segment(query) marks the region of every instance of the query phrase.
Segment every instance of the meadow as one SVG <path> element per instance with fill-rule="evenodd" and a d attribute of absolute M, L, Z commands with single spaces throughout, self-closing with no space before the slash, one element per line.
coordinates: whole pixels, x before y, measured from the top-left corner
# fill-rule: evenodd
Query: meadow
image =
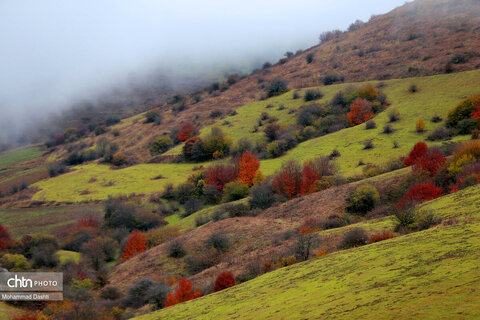
<path fill-rule="evenodd" d="M 478 213 L 480 187 L 478 185 L 432 201 L 422 205 L 421 210 L 433 210 L 442 217 L 457 217 L 458 223 L 447 224 L 357 248 L 337 252 L 305 262 L 282 268 L 226 290 L 142 316 L 137 320 L 172 319 L 313 319 L 357 319 L 361 318 L 382 319 L 450 319 L 454 318 L 475 319 L 480 316 L 480 310 L 476 307 L 480 301 L 479 287 L 480 283 L 478 260 L 480 256 L 480 224 Z"/>
<path fill-rule="evenodd" d="M 34 159 L 41 156 L 44 152 L 41 147 L 37 146 L 32 146 L 34 147 L 23 148 L 10 151 L 6 152 L 0 154 L 0 168 L 5 168 L 11 165 Z"/>

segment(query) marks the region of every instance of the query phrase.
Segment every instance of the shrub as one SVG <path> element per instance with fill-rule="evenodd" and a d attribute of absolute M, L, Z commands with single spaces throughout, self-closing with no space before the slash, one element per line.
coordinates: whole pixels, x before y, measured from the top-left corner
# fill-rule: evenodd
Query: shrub
<path fill-rule="evenodd" d="M 254 148 L 251 141 L 247 138 L 243 137 L 238 140 L 233 148 L 232 147 L 231 153 L 232 157 L 243 156 L 244 152 L 248 151 L 253 152 Z"/>
<path fill-rule="evenodd" d="M 214 249 L 210 249 L 195 255 L 190 255 L 185 258 L 186 267 L 191 274 L 195 274 L 207 269 L 219 263 L 219 256 L 218 251 Z"/>
<path fill-rule="evenodd" d="M 150 231 L 145 233 L 145 235 L 147 242 L 148 247 L 153 247 L 175 238 L 181 234 L 180 230 L 176 227 L 171 226 L 173 227 L 165 227 Z"/>
<path fill-rule="evenodd" d="M 317 89 L 307 89 L 304 96 L 304 101 L 309 102 L 307 101 L 312 101 L 320 99 L 323 97 L 323 93 L 319 90 Z"/>
<path fill-rule="evenodd" d="M 237 203 L 239 204 L 229 204 L 224 206 L 223 208 L 230 218 L 231 217 L 238 217 L 247 216 L 251 213 L 250 208 L 246 205 L 242 203 Z"/>
<path fill-rule="evenodd" d="M 153 155 L 161 154 L 165 152 L 170 148 L 173 146 L 173 142 L 170 137 L 166 136 L 162 136 L 153 141 L 150 147 L 150 153 Z"/>
<path fill-rule="evenodd" d="M 376 124 L 374 120 L 370 120 L 366 122 L 366 128 L 367 130 L 374 129 L 377 127 Z"/>
<path fill-rule="evenodd" d="M 157 124 L 157 125 L 162 123 L 162 116 L 159 110 L 149 110 L 145 115 L 145 123 L 153 123 Z"/>
<path fill-rule="evenodd" d="M 302 172 L 301 183 L 301 187 L 300 193 L 303 195 L 322 190 L 317 182 L 319 182 L 324 177 L 334 175 L 335 169 L 331 162 L 329 157 L 320 157 L 305 163 Z M 328 180 L 327 183 L 326 187 L 330 186 L 329 185 Z"/>
<path fill-rule="evenodd" d="M 350 194 L 347 200 L 347 211 L 364 215 L 371 210 L 377 205 L 380 200 L 380 196 L 378 190 L 373 186 L 368 184 L 364 184 L 356 189 L 355 191 Z"/>
<path fill-rule="evenodd" d="M 231 165 L 218 165 L 216 166 L 207 168 L 205 172 L 205 181 L 207 185 L 212 185 L 216 187 L 219 191 L 223 191 L 225 185 L 230 182 L 234 181 L 238 175 L 238 169 Z"/>
<path fill-rule="evenodd" d="M 306 61 L 308 65 L 309 64 L 313 62 L 314 60 L 314 55 L 313 53 L 309 53 L 306 57 Z"/>
<path fill-rule="evenodd" d="M 192 123 L 188 122 L 189 123 L 185 123 L 181 128 L 180 131 L 177 136 L 177 140 L 180 141 L 185 141 L 194 136 L 195 130 L 195 128 Z"/>
<path fill-rule="evenodd" d="M 277 78 L 277 79 L 272 80 L 268 86 L 266 86 L 265 90 L 268 97 L 271 97 L 280 95 L 288 91 L 288 82 L 282 79 Z"/>
<path fill-rule="evenodd" d="M 238 176 L 238 180 L 242 183 L 249 186 L 253 185 L 253 180 L 260 166 L 258 159 L 248 150 L 243 153 L 241 158 L 238 164 L 239 169 Z"/>
<path fill-rule="evenodd" d="M 359 98 L 367 100 L 372 102 L 373 101 L 377 99 L 378 95 L 378 91 L 374 86 L 370 85 L 366 85 L 365 87 L 361 88 L 358 92 L 358 94 Z"/>
<path fill-rule="evenodd" d="M 387 231 L 384 231 L 383 233 L 371 235 L 369 241 L 369 243 L 374 243 L 394 238 L 394 236 L 391 232 Z"/>
<path fill-rule="evenodd" d="M 206 185 L 204 188 L 204 199 L 207 204 L 216 204 L 220 202 L 221 200 L 222 194 L 215 185 Z"/>
<path fill-rule="evenodd" d="M 436 148 L 430 148 L 413 163 L 413 169 L 416 171 L 424 171 L 429 172 L 430 176 L 434 176 L 437 172 L 440 167 L 446 162 L 446 159 L 440 151 Z"/>
<path fill-rule="evenodd" d="M 406 166 L 410 166 L 414 164 L 417 160 L 420 157 L 426 153 L 428 149 L 428 146 L 423 142 L 418 142 L 413 148 L 410 153 L 408 158 L 406 158 L 404 162 Z"/>
<path fill-rule="evenodd" d="M 417 228 L 419 231 L 428 229 L 432 227 L 440 224 L 442 220 L 440 217 L 438 217 L 431 212 L 422 212 L 421 214 L 417 215 L 416 224 L 417 224 Z"/>
<path fill-rule="evenodd" d="M 268 158 L 275 158 L 281 156 L 284 152 L 284 151 L 281 144 L 277 141 L 273 141 L 267 145 L 266 151 Z"/>
<path fill-rule="evenodd" d="M 435 199 L 443 195 L 443 190 L 432 183 L 425 183 L 423 184 L 419 184 L 412 186 L 402 198 L 399 203 L 397 207 L 403 208 L 409 205 L 414 204 L 420 203 L 431 200 Z"/>
<path fill-rule="evenodd" d="M 206 136 L 203 140 L 203 149 L 207 157 L 212 158 L 216 158 L 223 157 L 229 154 L 230 148 L 232 143 L 231 139 L 224 134 L 221 129 L 217 127 L 213 127 L 210 134 Z"/>
<path fill-rule="evenodd" d="M 345 77 L 334 74 L 327 74 L 327 75 L 323 77 L 323 84 L 325 85 L 329 85 L 333 84 L 337 82 L 343 82 Z"/>
<path fill-rule="evenodd" d="M 300 234 L 295 245 L 294 250 L 297 257 L 305 262 L 310 257 L 312 248 L 317 244 L 318 240 L 318 236 L 313 232 L 317 229 L 313 230 L 308 228 L 302 228 L 299 232 Z"/>
<path fill-rule="evenodd" d="M 226 184 L 223 190 L 223 193 L 222 202 L 229 202 L 238 200 L 246 197 L 249 193 L 249 189 L 248 185 L 245 184 L 237 181 L 233 181 Z"/>
<path fill-rule="evenodd" d="M 69 171 L 68 168 L 68 167 L 61 163 L 56 163 L 58 164 L 49 165 L 47 169 L 50 177 L 55 177 L 59 175 L 63 174 Z"/>
<path fill-rule="evenodd" d="M 413 207 L 410 207 L 406 208 L 402 208 L 396 211 L 395 214 L 396 225 L 395 228 L 396 231 L 407 231 L 412 228 L 412 227 L 416 220 L 416 213 L 414 208 Z"/>
<path fill-rule="evenodd" d="M 458 103 L 457 106 L 448 113 L 446 123 L 447 127 L 452 127 L 450 128 L 456 127 L 458 123 L 462 120 L 471 118 L 473 113 L 476 111 L 476 107 L 480 104 L 480 94 L 474 95 L 467 98 Z"/>
<path fill-rule="evenodd" d="M 350 126 L 354 126 L 365 122 L 373 118 L 373 114 L 372 110 L 371 105 L 367 100 L 357 99 L 352 103 L 350 107 L 350 111 L 347 115 L 347 117 L 350 123 Z"/>
<path fill-rule="evenodd" d="M 419 119 L 416 124 L 416 131 L 417 133 L 421 133 L 425 131 L 425 122 L 421 119 Z"/>
<path fill-rule="evenodd" d="M 392 109 L 388 114 L 389 122 L 392 123 L 397 121 L 400 120 L 400 114 L 398 110 L 396 109 Z"/>
<path fill-rule="evenodd" d="M 20 254 L 4 254 L 0 259 L 0 265 L 1 267 L 6 269 L 11 272 L 24 272 L 29 270 L 30 269 L 30 265 L 26 257 Z"/>
<path fill-rule="evenodd" d="M 300 97 L 299 91 L 297 90 L 296 89 L 293 93 L 292 98 L 295 99 L 299 99 Z"/>
<path fill-rule="evenodd" d="M 169 257 L 176 258 L 181 258 L 185 256 L 186 254 L 186 250 L 183 244 L 183 243 L 178 240 L 174 240 L 170 242 L 167 248 L 168 254 Z"/>
<path fill-rule="evenodd" d="M 408 91 L 411 93 L 416 93 L 418 90 L 417 86 L 414 84 L 413 84 L 409 86 Z"/>
<path fill-rule="evenodd" d="M 457 126 L 458 134 L 464 135 L 471 134 L 472 131 L 478 127 L 478 119 L 474 118 L 470 118 L 472 119 L 464 119 L 458 122 Z"/>
<path fill-rule="evenodd" d="M 231 244 L 230 240 L 227 235 L 222 232 L 214 231 L 208 238 L 205 242 L 205 247 L 208 249 L 212 248 L 215 249 L 220 252 L 225 252 L 229 250 L 231 246 Z"/>
<path fill-rule="evenodd" d="M 443 120 L 440 116 L 436 115 L 432 117 L 431 120 L 432 123 L 438 123 L 443 121 Z"/>
<path fill-rule="evenodd" d="M 369 239 L 365 231 L 361 228 L 354 228 L 345 234 L 342 240 L 340 247 L 345 249 L 362 246 L 368 244 Z"/>
<path fill-rule="evenodd" d="M 124 165 L 128 163 L 128 158 L 125 154 L 121 152 L 116 152 L 118 153 L 115 153 L 112 160 L 112 164 L 116 166 L 120 166 Z"/>
<path fill-rule="evenodd" d="M 451 133 L 448 129 L 443 126 L 439 126 L 433 130 L 433 132 L 428 135 L 427 139 L 431 141 L 436 141 L 445 140 L 451 137 Z"/>
<path fill-rule="evenodd" d="M 374 147 L 373 140 L 369 139 L 371 140 L 368 140 L 364 141 L 364 148 L 362 149 L 366 150 L 373 149 Z"/>
<path fill-rule="evenodd" d="M 159 282 L 154 284 L 150 287 L 150 288 L 147 293 L 147 297 L 148 303 L 153 304 L 157 310 L 163 308 L 167 300 L 169 289 L 164 283 Z"/>
<path fill-rule="evenodd" d="M 44 267 L 49 268 L 53 268 L 57 266 L 59 262 L 58 258 L 56 254 L 56 249 L 54 246 L 50 245 L 45 245 L 40 247 L 33 253 L 32 258 L 32 267 L 35 268 L 42 268 Z"/>
<path fill-rule="evenodd" d="M 223 114 L 224 113 L 220 110 L 214 110 L 210 112 L 209 117 L 212 118 L 217 118 L 222 116 Z"/>
<path fill-rule="evenodd" d="M 274 194 L 273 190 L 271 186 L 267 184 L 262 184 L 252 188 L 250 195 L 251 196 L 249 202 L 250 206 L 254 208 L 266 209 L 273 205 L 275 201 Z"/>
<path fill-rule="evenodd" d="M 195 185 L 192 184 L 194 183 L 188 182 L 187 183 L 183 183 L 177 186 L 174 191 L 175 198 L 179 203 L 183 204 L 193 196 L 195 196 L 196 190 Z"/>
<path fill-rule="evenodd" d="M 125 299 L 125 305 L 135 308 L 140 308 L 148 303 L 148 293 L 151 288 L 155 285 L 155 281 L 150 278 L 143 278 L 134 282 L 134 284 L 129 288 L 128 293 Z"/>
<path fill-rule="evenodd" d="M 107 287 L 106 287 L 101 291 L 100 296 L 102 299 L 109 300 L 116 300 L 121 298 L 122 297 L 122 293 L 117 287 L 109 286 Z"/>
<path fill-rule="evenodd" d="M 121 257 L 119 258 L 122 260 L 127 260 L 136 255 L 141 253 L 145 251 L 147 247 L 146 240 L 145 236 L 140 232 L 133 232 L 128 239 L 124 249 Z"/>
<path fill-rule="evenodd" d="M 196 212 L 202 209 L 202 204 L 200 200 L 195 198 L 190 198 L 184 203 L 184 207 L 185 211 L 182 215 L 182 217 L 187 217 Z"/>
<path fill-rule="evenodd" d="M 170 293 L 167 296 L 167 300 L 164 305 L 165 308 L 179 303 L 195 299 L 201 296 L 202 294 L 201 292 L 197 291 L 193 291 L 192 285 L 189 281 L 185 279 L 181 279 L 178 283 L 178 287 L 174 295 Z"/>
<path fill-rule="evenodd" d="M 217 276 L 214 287 L 214 291 L 217 292 L 233 286 L 235 285 L 235 279 L 232 273 L 230 272 L 224 272 L 220 274 Z"/>
<path fill-rule="evenodd" d="M 136 218 L 135 216 L 137 212 L 136 207 L 130 204 L 123 203 L 120 199 L 110 198 L 105 202 L 104 212 L 105 210 L 104 223 L 105 227 L 116 228 L 125 227 L 131 230 L 136 228 Z"/>
<path fill-rule="evenodd" d="M 1 224 L 0 225 L 0 251 L 6 250 L 7 249 L 12 245 L 14 241 L 11 237 L 10 234 L 6 228 Z"/>
<path fill-rule="evenodd" d="M 274 178 L 272 184 L 273 190 L 289 199 L 290 199 L 300 194 L 301 190 L 302 176 L 302 170 L 298 162 L 294 161 L 289 161 L 283 166 L 281 170 Z"/>
<path fill-rule="evenodd" d="M 393 127 L 389 124 L 388 124 L 384 126 L 383 131 L 384 134 L 392 134 L 394 131 Z"/>

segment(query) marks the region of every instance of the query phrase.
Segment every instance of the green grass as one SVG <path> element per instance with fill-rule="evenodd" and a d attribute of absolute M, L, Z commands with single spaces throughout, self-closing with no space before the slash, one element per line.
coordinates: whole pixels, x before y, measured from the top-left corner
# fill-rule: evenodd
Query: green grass
<path fill-rule="evenodd" d="M 143 164 L 116 170 L 106 165 L 92 164 L 77 166 L 74 171 L 60 176 L 35 183 L 32 187 L 36 187 L 41 190 L 33 196 L 33 200 L 65 202 L 79 202 L 93 200 L 101 200 L 106 199 L 110 195 L 116 196 L 120 195 L 139 194 L 147 194 L 162 191 L 166 184 L 171 183 L 178 184 L 186 181 L 189 175 L 193 174 L 193 168 L 199 164 Z M 153 179 L 160 175 L 165 178 L 159 179 Z"/>
<path fill-rule="evenodd" d="M 14 150 L 12 151 L 8 151 L 0 154 L 0 168 L 4 168 L 9 166 L 15 164 L 22 162 L 31 160 L 41 156 L 43 152 L 41 148 L 37 146 L 32 147 Z"/>
<path fill-rule="evenodd" d="M 61 265 L 64 265 L 66 262 L 71 261 L 78 263 L 80 262 L 82 257 L 81 253 L 76 252 L 72 251 L 62 250 L 58 250 L 56 253 L 57 256 Z"/>
<path fill-rule="evenodd" d="M 229 289 L 136 318 L 140 320 L 167 319 L 460 319 L 478 319 L 480 315 L 480 222 L 476 218 L 467 223 L 463 221 L 453 226 L 441 226 L 358 248 L 337 252 L 312 260 L 277 270 Z M 480 185 L 424 204 L 423 209 L 434 209 L 438 215 L 447 217 L 479 212 Z"/>
<path fill-rule="evenodd" d="M 77 219 L 87 213 L 98 212 L 98 213 L 102 212 L 102 207 L 97 205 L 89 206 L 75 206 L 61 207 L 39 208 L 13 209 L 0 209 L 0 221 L 9 231 L 13 237 L 18 238 L 26 234 L 45 233 L 51 233 L 60 227 L 75 223 Z"/>
<path fill-rule="evenodd" d="M 428 135 L 433 129 L 442 124 L 435 124 L 429 121 L 435 114 L 445 118 L 449 110 L 465 97 L 480 92 L 480 70 L 460 73 L 419 78 L 401 79 L 384 81 L 386 86 L 382 90 L 386 94 L 391 105 L 387 110 L 377 115 L 374 120 L 378 128 L 371 130 L 366 130 L 364 124 L 304 142 L 280 158 L 261 161 L 261 170 L 266 175 L 270 175 L 280 168 L 284 161 L 294 159 L 304 161 L 319 156 L 329 155 L 333 149 L 340 150 L 341 156 L 336 161 L 342 174 L 353 175 L 361 172 L 362 168 L 357 166 L 360 159 L 365 163 L 381 164 L 394 157 L 405 156 L 416 142 L 425 140 Z M 278 118 L 280 124 L 290 124 L 295 123 L 296 114 L 288 114 L 288 109 L 297 109 L 306 103 L 301 99 L 293 100 L 292 91 L 280 96 L 263 101 L 253 102 L 237 109 L 238 114 L 218 121 L 213 125 L 202 129 L 201 136 L 207 134 L 214 125 L 224 129 L 225 133 L 235 141 L 242 137 L 247 137 L 254 141 L 263 138 L 263 132 L 252 133 L 250 132 L 263 111 Z M 339 92 L 350 86 L 361 87 L 367 84 L 377 85 L 379 81 L 361 83 L 333 85 L 319 88 L 325 95 L 318 103 L 328 103 Z M 382 133 L 384 127 L 388 121 L 388 112 L 392 109 L 397 109 L 400 113 L 401 117 L 400 121 L 391 124 L 396 131 L 392 134 L 388 135 Z M 416 121 L 421 118 L 426 122 L 426 133 L 420 134 L 415 132 Z M 375 148 L 371 150 L 363 150 L 363 141 L 373 139 Z M 416 93 L 411 93 L 407 90 L 411 84 L 415 84 L 420 91 Z M 181 153 L 181 145 L 167 152 L 173 154 Z M 286 105 L 286 109 L 280 111 L 276 108 L 281 104 Z M 469 137 L 455 137 L 454 141 L 469 139 Z M 393 149 L 393 141 L 398 141 L 399 148 Z M 233 125 L 229 126 L 222 125 L 226 119 Z M 266 108 L 271 103 L 275 108 Z M 302 97 L 305 90 L 301 90 Z"/>

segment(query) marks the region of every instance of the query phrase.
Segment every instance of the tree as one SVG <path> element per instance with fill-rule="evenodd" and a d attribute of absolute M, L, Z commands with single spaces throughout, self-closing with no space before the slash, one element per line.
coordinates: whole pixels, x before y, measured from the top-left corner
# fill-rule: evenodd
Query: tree
<path fill-rule="evenodd" d="M 232 143 L 231 139 L 224 134 L 220 128 L 213 127 L 210 134 L 203 139 L 203 149 L 207 157 L 214 158 L 223 157 L 229 154 Z"/>
<path fill-rule="evenodd" d="M 370 102 L 366 100 L 360 99 L 358 98 L 351 104 L 350 109 L 351 109 L 349 113 L 347 113 L 347 117 L 350 122 L 350 125 L 353 126 L 363 123 L 369 120 L 374 116 Z"/>
<path fill-rule="evenodd" d="M 8 249 L 13 242 L 13 240 L 10 235 L 8 231 L 4 226 L 0 224 L 0 250 L 4 250 Z"/>
<path fill-rule="evenodd" d="M 367 85 L 359 90 L 358 93 L 358 94 L 361 99 L 365 99 L 369 101 L 374 101 L 378 96 L 378 90 L 374 87 L 371 85 Z"/>
<path fill-rule="evenodd" d="M 458 123 L 462 120 L 471 118 L 474 113 L 476 113 L 478 106 L 480 103 L 480 93 L 469 97 L 465 99 L 458 103 L 456 107 L 448 113 L 447 117 L 446 122 L 447 127 L 456 127 Z"/>
<path fill-rule="evenodd" d="M 167 300 L 164 305 L 165 308 L 176 304 L 195 299 L 202 296 L 202 293 L 198 291 L 193 291 L 192 285 L 189 281 L 185 279 L 181 279 L 178 283 L 178 287 L 174 295 L 170 292 L 167 296 Z"/>
<path fill-rule="evenodd" d="M 238 181 L 245 184 L 249 186 L 253 185 L 253 181 L 258 170 L 260 166 L 260 164 L 257 158 L 248 150 L 243 153 L 238 165 L 239 170 L 238 177 Z"/>
<path fill-rule="evenodd" d="M 237 178 L 238 172 L 237 167 L 230 165 L 219 165 L 207 168 L 205 172 L 205 181 L 207 185 L 211 185 L 216 186 L 219 191 L 223 191 L 224 186 L 228 183 L 235 180 Z"/>
<path fill-rule="evenodd" d="M 191 124 L 193 123 L 187 122 L 189 123 L 184 124 L 178 134 L 177 139 L 180 141 L 185 141 L 190 138 L 194 135 L 195 127 Z"/>
<path fill-rule="evenodd" d="M 428 150 L 426 143 L 422 142 L 420 142 L 416 144 L 411 151 L 408 158 L 407 157 L 404 161 L 405 166 L 409 166 L 413 165 L 414 162 Z"/>
<path fill-rule="evenodd" d="M 127 260 L 136 255 L 145 251 L 147 247 L 146 240 L 146 239 L 142 232 L 136 232 L 132 233 L 128 239 L 121 257 L 120 259 L 123 260 Z"/>
<path fill-rule="evenodd" d="M 412 186 L 402 198 L 397 206 L 400 208 L 404 208 L 410 204 L 416 204 L 435 199 L 439 197 L 443 196 L 443 190 L 432 183 L 427 183 L 423 184 L 419 184 Z"/>
<path fill-rule="evenodd" d="M 224 272 L 220 274 L 217 276 L 214 287 L 214 291 L 217 292 L 233 286 L 235 285 L 235 280 L 234 275 L 230 272 Z"/>
<path fill-rule="evenodd" d="M 479 128 L 480 126 L 480 103 L 479 103 L 476 108 L 476 111 L 473 113 L 472 117 L 473 119 L 477 119 Z"/>
<path fill-rule="evenodd" d="M 185 158 L 189 160 L 194 158 L 194 147 L 197 143 L 201 143 L 202 141 L 200 137 L 192 137 L 185 141 L 185 143 L 183 147 L 183 154 Z"/>
<path fill-rule="evenodd" d="M 165 136 L 161 136 L 156 139 L 150 146 L 150 153 L 153 155 L 161 154 L 168 150 L 172 145 L 173 147 L 173 142 L 170 137 Z"/>
<path fill-rule="evenodd" d="M 274 191 L 285 196 L 289 199 L 297 196 L 301 193 L 302 175 L 302 170 L 298 162 L 292 160 L 288 162 L 274 178 L 272 182 L 272 186 Z"/>
<path fill-rule="evenodd" d="M 325 176 L 329 176 L 334 174 L 334 168 L 330 161 L 329 157 L 320 157 L 305 163 L 302 171 L 302 175 L 301 194 L 303 195 L 318 191 L 318 187 L 315 181 L 321 180 Z"/>
<path fill-rule="evenodd" d="M 77 222 L 77 229 L 79 230 L 87 228 L 96 228 L 100 226 L 100 222 L 97 216 L 91 213 L 89 213 L 84 216 L 78 219 Z"/>
<path fill-rule="evenodd" d="M 446 159 L 440 151 L 436 147 L 428 150 L 421 156 L 417 158 L 413 165 L 413 169 L 416 171 L 420 171 L 422 170 L 428 172 L 430 176 L 434 176 L 437 172 L 440 167 L 446 162 Z"/>
<path fill-rule="evenodd" d="M 423 119 L 419 119 L 416 124 L 416 131 L 419 133 L 424 132 L 425 128 L 425 121 L 424 123 Z"/>

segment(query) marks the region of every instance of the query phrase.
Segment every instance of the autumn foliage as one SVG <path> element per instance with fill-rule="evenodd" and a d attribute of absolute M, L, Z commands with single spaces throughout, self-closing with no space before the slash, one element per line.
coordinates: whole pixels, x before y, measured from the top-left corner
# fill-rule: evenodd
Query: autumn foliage
<path fill-rule="evenodd" d="M 394 236 L 391 232 L 387 231 L 383 231 L 385 232 L 378 234 L 374 234 L 370 236 L 369 243 L 374 243 L 394 238 Z"/>
<path fill-rule="evenodd" d="M 349 121 L 351 126 L 354 126 L 365 122 L 373 118 L 374 115 L 372 109 L 370 102 L 366 100 L 360 99 L 358 98 L 351 104 L 349 113 L 347 113 L 347 117 Z"/>
<path fill-rule="evenodd" d="M 416 171 L 424 171 L 429 172 L 430 176 L 434 176 L 437 172 L 440 167 L 446 162 L 446 159 L 441 152 L 437 149 L 430 149 L 421 156 L 417 158 L 413 165 L 413 169 Z"/>
<path fill-rule="evenodd" d="M 404 162 L 405 164 L 405 166 L 409 166 L 413 165 L 414 162 L 428 150 L 426 143 L 422 142 L 418 142 L 411 151 L 408 158 L 406 158 Z"/>
<path fill-rule="evenodd" d="M 235 285 L 235 279 L 232 273 L 230 272 L 224 272 L 219 275 L 218 276 L 215 282 L 214 289 L 215 292 L 220 291 L 233 286 Z"/>
<path fill-rule="evenodd" d="M 194 135 L 195 128 L 190 122 L 185 124 L 184 124 L 181 129 L 177 136 L 177 139 L 180 141 L 185 141 L 190 138 Z"/>
<path fill-rule="evenodd" d="M 205 181 L 207 185 L 212 185 L 216 187 L 219 191 L 223 191 L 224 186 L 228 183 L 233 181 L 237 179 L 238 174 L 238 170 L 235 166 L 231 165 L 218 165 L 211 167 L 207 168 L 205 172 Z"/>
<path fill-rule="evenodd" d="M 477 119 L 478 121 L 478 125 L 480 128 L 480 103 L 479 103 L 476 108 L 475 112 L 472 114 L 472 118 Z"/>
<path fill-rule="evenodd" d="M 127 260 L 136 255 L 141 253 L 145 251 L 147 247 L 147 244 L 146 239 L 142 232 L 136 232 L 132 233 L 128 239 L 121 257 L 120 259 L 123 260 Z"/>
<path fill-rule="evenodd" d="M 90 213 L 77 220 L 77 229 L 94 228 L 96 228 L 100 226 L 100 222 L 98 218 L 93 214 Z"/>
<path fill-rule="evenodd" d="M 167 296 L 167 301 L 165 302 L 164 307 L 168 307 L 187 301 L 195 299 L 202 296 L 202 293 L 198 291 L 193 291 L 192 285 L 189 281 L 185 279 L 181 279 L 178 283 L 178 287 L 174 294 L 170 293 Z"/>
<path fill-rule="evenodd" d="M 249 186 L 253 185 L 254 178 L 260 166 L 260 164 L 257 158 L 248 150 L 243 153 L 238 165 L 239 170 L 238 175 L 238 181 L 248 185 Z"/>
<path fill-rule="evenodd" d="M 400 201 L 397 207 L 403 208 L 410 204 L 416 204 L 435 199 L 439 197 L 443 196 L 443 190 L 432 183 L 425 183 L 423 184 L 418 184 L 411 187 Z"/>
<path fill-rule="evenodd" d="M 5 250 L 9 248 L 13 241 L 7 229 L 0 224 L 0 250 Z"/>
<path fill-rule="evenodd" d="M 19 317 L 16 317 L 12 320 L 35 320 L 39 319 L 34 315 L 30 314 L 25 314 Z"/>
<path fill-rule="evenodd" d="M 291 199 L 301 194 L 302 178 L 302 170 L 299 164 L 292 160 L 287 163 L 275 177 L 272 182 L 272 187 L 276 192 L 285 196 L 289 199 Z"/>

